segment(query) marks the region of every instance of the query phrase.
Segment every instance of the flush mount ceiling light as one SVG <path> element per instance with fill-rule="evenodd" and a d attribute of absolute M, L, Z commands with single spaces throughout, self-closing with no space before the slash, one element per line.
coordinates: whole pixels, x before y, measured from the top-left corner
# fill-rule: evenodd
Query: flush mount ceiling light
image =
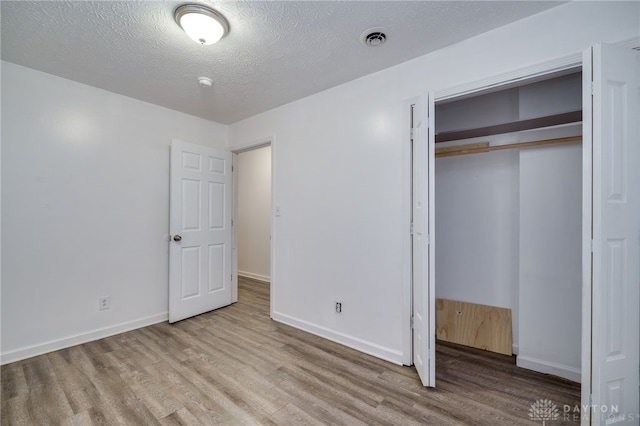
<path fill-rule="evenodd" d="M 213 83 L 213 81 L 211 78 L 205 77 L 199 77 L 198 80 L 199 85 L 203 88 L 208 88 L 212 87 Z"/>
<path fill-rule="evenodd" d="M 198 43 L 204 45 L 208 45 L 216 43 L 229 32 L 229 25 L 226 19 L 218 12 L 210 8 L 201 5 L 187 4 L 177 8 L 174 15 L 176 21 L 189 37 Z"/>

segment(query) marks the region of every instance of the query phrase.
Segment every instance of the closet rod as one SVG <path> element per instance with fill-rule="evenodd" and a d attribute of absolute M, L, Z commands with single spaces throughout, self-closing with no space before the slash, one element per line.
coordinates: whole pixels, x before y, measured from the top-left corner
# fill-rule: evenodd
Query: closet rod
<path fill-rule="evenodd" d="M 444 157 L 462 155 L 477 153 L 483 153 L 498 150 L 502 150 L 516 148 L 524 148 L 548 145 L 573 142 L 582 140 L 582 136 L 575 136 L 569 137 L 551 139 L 501 145 L 490 146 L 488 142 L 484 142 L 457 146 L 440 148 L 436 148 L 435 155 L 437 157 Z"/>

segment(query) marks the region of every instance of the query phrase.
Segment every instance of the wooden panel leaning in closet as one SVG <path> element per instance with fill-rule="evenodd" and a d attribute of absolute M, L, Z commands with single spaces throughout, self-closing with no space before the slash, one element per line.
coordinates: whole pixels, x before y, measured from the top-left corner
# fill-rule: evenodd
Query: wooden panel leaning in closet
<path fill-rule="evenodd" d="M 436 333 L 438 339 L 445 341 L 508 355 L 512 355 L 512 342 L 511 313 L 510 309 L 443 299 L 436 299 L 436 320 L 437 324 Z"/>

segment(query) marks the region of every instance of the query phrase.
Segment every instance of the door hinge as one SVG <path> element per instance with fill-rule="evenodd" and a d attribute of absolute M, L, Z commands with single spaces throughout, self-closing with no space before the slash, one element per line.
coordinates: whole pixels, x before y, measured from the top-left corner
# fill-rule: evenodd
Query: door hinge
<path fill-rule="evenodd" d="M 589 407 L 591 407 L 593 405 L 592 394 L 589 394 Z"/>
<path fill-rule="evenodd" d="M 232 218 L 231 223 L 232 228 L 234 226 L 234 222 Z"/>
<path fill-rule="evenodd" d="M 231 282 L 233 282 L 233 274 L 231 274 Z"/>
<path fill-rule="evenodd" d="M 410 138 L 413 142 L 414 136 L 414 130 L 413 126 L 410 130 Z"/>
<path fill-rule="evenodd" d="M 410 328 L 413 329 L 414 329 L 414 318 L 415 317 L 411 316 L 410 321 Z"/>
<path fill-rule="evenodd" d="M 414 235 L 414 224 L 413 221 L 410 225 L 410 235 Z"/>
<path fill-rule="evenodd" d="M 234 170 L 234 166 L 232 164 L 232 173 Z"/>
<path fill-rule="evenodd" d="M 592 240 L 590 240 L 590 250 L 592 254 L 594 251 L 594 241 Z"/>
<path fill-rule="evenodd" d="M 593 97 L 595 90 L 595 85 L 593 81 L 591 83 L 591 94 Z"/>

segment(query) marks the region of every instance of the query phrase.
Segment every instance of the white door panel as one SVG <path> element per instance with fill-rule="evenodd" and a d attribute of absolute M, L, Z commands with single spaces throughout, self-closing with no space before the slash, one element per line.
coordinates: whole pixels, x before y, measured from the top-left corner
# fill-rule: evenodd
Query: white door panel
<path fill-rule="evenodd" d="M 413 339 L 413 360 L 423 385 L 434 387 L 435 383 L 435 306 L 433 280 L 433 234 L 434 206 L 433 202 L 434 164 L 435 155 L 433 126 L 429 121 L 433 119 L 433 98 L 425 96 L 413 106 L 412 168 L 412 214 L 413 228 L 412 237 Z"/>
<path fill-rule="evenodd" d="M 231 304 L 231 225 L 232 185 L 231 152 L 224 151 L 173 140 L 171 148 L 170 246 L 169 321 L 173 322 Z"/>
<path fill-rule="evenodd" d="M 583 352 L 583 362 L 591 367 L 585 374 L 591 374 L 591 406 L 597 408 L 591 412 L 591 424 L 637 424 L 640 419 L 638 370 L 639 366 L 640 238 L 640 93 L 640 54 L 632 50 L 603 45 L 597 45 L 585 52 L 584 63 L 585 94 L 592 90 L 593 96 L 585 96 L 584 103 L 585 142 L 590 144 L 592 155 L 592 180 L 588 182 L 592 195 L 591 237 L 593 241 L 593 253 L 584 260 L 592 266 L 591 293 L 586 293 L 585 304 L 591 303 L 592 311 L 582 326 L 592 333 L 583 333 L 584 338 L 592 340 Z M 588 396 L 583 388 L 583 404 L 588 403 Z M 583 386 L 587 386 L 589 377 L 583 376 Z"/>

